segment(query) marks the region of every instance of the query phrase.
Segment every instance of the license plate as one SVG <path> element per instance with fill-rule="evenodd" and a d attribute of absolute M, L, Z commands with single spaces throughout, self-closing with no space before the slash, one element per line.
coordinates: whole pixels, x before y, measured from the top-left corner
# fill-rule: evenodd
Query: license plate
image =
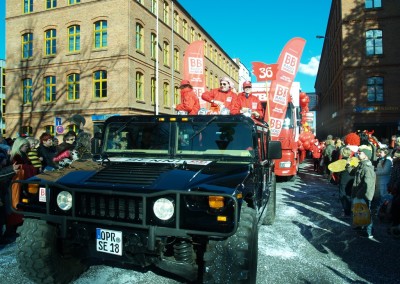
<path fill-rule="evenodd" d="M 96 228 L 96 250 L 100 252 L 123 256 L 122 255 L 122 232 L 120 231 L 106 230 L 107 229 Z"/>

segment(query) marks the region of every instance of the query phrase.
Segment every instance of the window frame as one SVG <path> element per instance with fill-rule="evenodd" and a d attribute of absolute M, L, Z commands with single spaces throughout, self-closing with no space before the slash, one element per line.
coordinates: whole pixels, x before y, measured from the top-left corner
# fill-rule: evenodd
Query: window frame
<path fill-rule="evenodd" d="M 57 52 L 57 33 L 56 29 L 52 28 L 51 29 L 47 29 L 44 33 L 45 33 L 44 42 L 45 40 L 45 45 L 44 53 L 45 51 L 45 56 L 55 56 Z"/>
<path fill-rule="evenodd" d="M 367 102 L 370 103 L 383 103 L 384 101 L 384 77 L 382 76 L 371 76 L 367 78 Z M 373 98 L 373 99 L 370 98 L 374 97 Z"/>
<path fill-rule="evenodd" d="M 68 51 L 69 53 L 73 53 L 80 52 L 80 25 L 72 25 L 68 27 Z M 72 40 L 72 44 L 71 42 Z"/>
<path fill-rule="evenodd" d="M 142 53 L 144 53 L 144 30 L 143 26 L 139 23 L 136 23 L 135 30 L 135 34 L 136 44 L 135 42 L 136 47 L 136 51 L 138 51 Z"/>
<path fill-rule="evenodd" d="M 108 24 L 107 20 L 99 20 L 93 23 L 93 48 L 96 49 L 103 49 L 108 47 Z"/>
<path fill-rule="evenodd" d="M 21 37 L 22 58 L 23 59 L 28 59 L 33 57 L 33 33 L 29 32 L 28 33 L 24 33 Z M 28 40 L 27 38 L 26 40 L 25 36 L 29 36 Z M 26 56 L 25 54 L 27 53 L 28 55 Z"/>
<path fill-rule="evenodd" d="M 135 94 L 136 100 L 143 101 L 144 101 L 144 75 L 143 73 L 138 71 L 135 76 L 135 87 L 136 85 Z"/>
<path fill-rule="evenodd" d="M 71 73 L 67 75 L 67 101 L 76 101 L 80 99 L 80 74 L 78 73 Z"/>
<path fill-rule="evenodd" d="M 44 88 L 43 97 L 43 101 L 46 103 L 52 103 L 56 101 L 56 76 L 52 75 L 49 75 L 44 77 L 44 82 L 43 84 Z"/>
<path fill-rule="evenodd" d="M 93 72 L 93 98 L 96 99 L 102 99 L 107 98 L 107 71 L 105 70 L 97 70 Z M 96 74 L 99 74 L 98 78 L 96 78 Z M 105 83 L 105 88 L 104 86 Z M 98 96 L 97 94 L 98 92 Z"/>
<path fill-rule="evenodd" d="M 365 40 L 366 56 L 370 57 L 371 56 L 380 56 L 384 54 L 383 51 L 383 31 L 380 29 L 370 29 L 365 32 Z M 378 52 L 377 50 L 378 48 L 380 48 L 380 54 L 378 49 Z M 372 52 L 369 52 L 370 49 L 373 49 Z M 372 36 L 369 36 L 370 33 L 372 33 Z"/>
<path fill-rule="evenodd" d="M 33 93 L 32 86 L 32 78 L 24 78 L 22 81 L 22 103 L 25 104 L 32 104 L 32 91 Z M 28 83 L 30 84 L 27 84 Z"/>

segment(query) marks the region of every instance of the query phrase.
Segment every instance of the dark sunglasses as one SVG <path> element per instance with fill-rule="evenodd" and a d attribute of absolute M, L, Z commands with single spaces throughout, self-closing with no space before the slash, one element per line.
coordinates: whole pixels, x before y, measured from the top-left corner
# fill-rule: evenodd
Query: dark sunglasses
<path fill-rule="evenodd" d="M 229 84 L 225 83 L 220 83 L 220 86 L 227 86 Z"/>

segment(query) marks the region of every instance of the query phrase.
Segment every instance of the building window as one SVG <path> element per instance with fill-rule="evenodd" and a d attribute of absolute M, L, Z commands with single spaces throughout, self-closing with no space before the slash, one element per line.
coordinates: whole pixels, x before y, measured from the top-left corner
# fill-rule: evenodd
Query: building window
<path fill-rule="evenodd" d="M 44 102 L 52 102 L 56 101 L 56 77 L 54 76 L 46 76 L 44 79 Z"/>
<path fill-rule="evenodd" d="M 151 58 L 154 59 L 156 58 L 156 53 L 157 43 L 157 39 L 156 34 L 152 33 L 151 34 Z"/>
<path fill-rule="evenodd" d="M 212 45 L 210 45 L 209 54 L 209 58 L 212 62 L 213 58 L 213 49 Z"/>
<path fill-rule="evenodd" d="M 22 126 L 21 129 L 21 134 L 25 134 L 27 136 L 33 136 L 33 130 L 31 126 Z"/>
<path fill-rule="evenodd" d="M 80 96 L 80 74 L 72 73 L 74 74 L 69 74 L 67 77 L 67 99 L 68 101 L 72 101 L 79 100 Z"/>
<path fill-rule="evenodd" d="M 68 0 L 68 5 L 73 5 L 78 4 L 82 1 L 80 0 Z"/>
<path fill-rule="evenodd" d="M 193 27 L 191 27 L 190 34 L 190 42 L 194 42 L 195 40 L 195 31 Z"/>
<path fill-rule="evenodd" d="M 47 127 L 46 125 L 44 129 L 45 131 L 45 132 L 53 136 L 55 135 L 55 129 L 54 125 L 47 125 Z"/>
<path fill-rule="evenodd" d="M 52 29 L 45 31 L 45 55 L 48 56 L 52 56 L 56 54 L 56 31 L 55 29 Z"/>
<path fill-rule="evenodd" d="M 23 0 L 23 13 L 25 14 L 32 13 L 33 11 L 33 0 Z"/>
<path fill-rule="evenodd" d="M 166 66 L 170 66 L 169 51 L 169 44 L 166 42 L 164 42 L 163 45 L 163 53 L 164 57 L 163 60 L 163 64 Z"/>
<path fill-rule="evenodd" d="M 79 131 L 79 127 L 75 124 L 71 124 L 67 126 L 67 131 L 72 131 L 76 133 L 80 132 Z"/>
<path fill-rule="evenodd" d="M 139 24 L 137 22 L 136 27 L 136 50 L 142 52 L 143 54 L 144 50 L 144 40 L 143 27 Z"/>
<path fill-rule="evenodd" d="M 186 20 L 183 20 L 182 25 L 182 35 L 185 40 L 188 40 L 188 24 Z"/>
<path fill-rule="evenodd" d="M 136 74 L 136 99 L 139 100 L 143 101 L 144 99 L 144 77 L 142 73 L 138 72 Z"/>
<path fill-rule="evenodd" d="M 382 30 L 370 30 L 366 31 L 366 50 L 367 56 L 375 55 L 379 55 L 383 54 L 383 47 L 382 34 Z"/>
<path fill-rule="evenodd" d="M 94 98 L 98 99 L 101 98 L 106 98 L 107 96 L 107 72 L 103 70 L 100 70 L 93 73 L 93 82 Z"/>
<path fill-rule="evenodd" d="M 68 48 L 69 52 L 76 52 L 80 51 L 80 26 L 78 25 L 75 25 L 68 27 Z"/>
<path fill-rule="evenodd" d="M 156 89 L 156 80 L 153 76 L 151 79 L 151 103 L 155 103 Z"/>
<path fill-rule="evenodd" d="M 169 6 L 167 2 L 165 1 L 164 0 L 163 7 L 163 22 L 168 25 L 169 25 Z"/>
<path fill-rule="evenodd" d="M 381 8 L 382 6 L 381 0 L 365 0 L 365 8 L 368 9 Z"/>
<path fill-rule="evenodd" d="M 170 91 L 169 85 L 168 83 L 164 83 L 163 86 L 163 98 L 164 106 L 169 106 L 170 102 L 169 101 L 169 89 Z"/>
<path fill-rule="evenodd" d="M 22 84 L 22 90 L 23 104 L 31 104 L 32 102 L 32 79 L 30 78 L 25 78 L 27 79 L 23 79 Z"/>
<path fill-rule="evenodd" d="M 46 9 L 52 9 L 57 7 L 57 0 L 46 0 Z"/>
<path fill-rule="evenodd" d="M 179 33 L 179 16 L 177 12 L 175 10 L 174 12 L 174 23 L 173 27 L 174 31 L 177 31 L 175 32 Z"/>
<path fill-rule="evenodd" d="M 369 77 L 367 80 L 367 98 L 368 102 L 383 102 L 384 97 L 383 88 L 383 81 L 384 81 L 383 77 Z"/>
<path fill-rule="evenodd" d="M 33 55 L 33 34 L 31 33 L 27 33 L 22 35 L 22 58 L 25 59 L 31 58 Z"/>
<path fill-rule="evenodd" d="M 157 10 L 157 0 L 151 0 L 151 12 L 154 14 L 156 14 Z"/>
<path fill-rule="evenodd" d="M 107 21 L 103 20 L 102 20 L 94 23 L 94 48 L 96 49 L 103 48 L 107 47 Z"/>
<path fill-rule="evenodd" d="M 180 54 L 179 49 L 178 51 L 175 47 L 174 52 L 174 69 L 175 71 L 179 71 L 180 69 Z"/>
<path fill-rule="evenodd" d="M 176 105 L 180 103 L 180 95 L 179 88 L 176 86 L 174 86 L 174 104 Z"/>
<path fill-rule="evenodd" d="M 208 56 L 208 45 L 207 40 L 204 40 L 204 56 Z"/>

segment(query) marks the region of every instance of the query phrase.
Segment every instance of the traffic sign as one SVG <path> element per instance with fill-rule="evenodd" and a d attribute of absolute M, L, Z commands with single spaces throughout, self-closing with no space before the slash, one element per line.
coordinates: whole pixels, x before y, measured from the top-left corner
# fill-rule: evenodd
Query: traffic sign
<path fill-rule="evenodd" d="M 56 130 L 57 134 L 63 134 L 64 130 L 64 127 L 62 125 L 58 125 L 57 127 L 56 125 Z"/>

